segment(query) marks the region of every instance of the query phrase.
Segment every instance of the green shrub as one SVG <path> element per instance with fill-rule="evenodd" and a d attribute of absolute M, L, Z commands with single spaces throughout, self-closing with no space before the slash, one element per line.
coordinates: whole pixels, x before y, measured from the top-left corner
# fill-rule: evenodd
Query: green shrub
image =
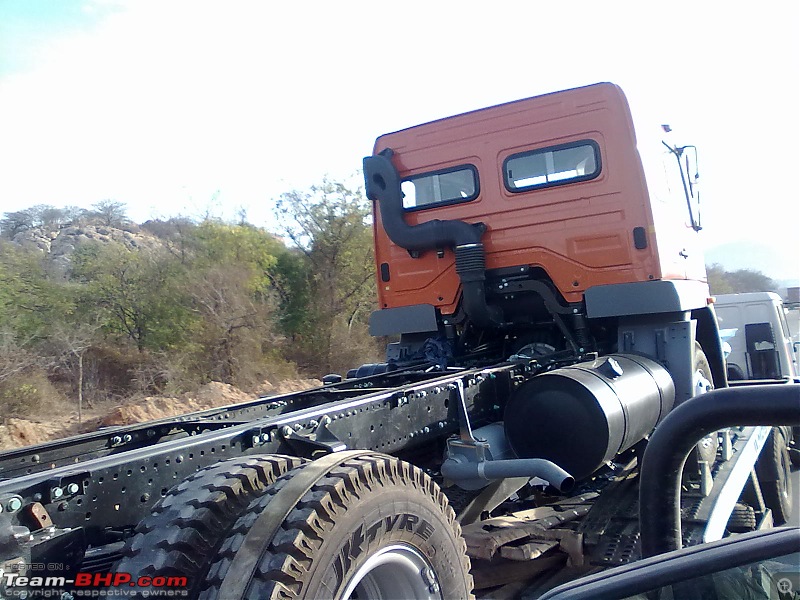
<path fill-rule="evenodd" d="M 45 373 L 35 368 L 31 368 L 6 378 L 0 382 L 0 406 L 3 416 L 32 419 L 50 419 L 60 414 L 67 416 L 70 409 L 66 400 L 57 390 L 48 379 Z"/>

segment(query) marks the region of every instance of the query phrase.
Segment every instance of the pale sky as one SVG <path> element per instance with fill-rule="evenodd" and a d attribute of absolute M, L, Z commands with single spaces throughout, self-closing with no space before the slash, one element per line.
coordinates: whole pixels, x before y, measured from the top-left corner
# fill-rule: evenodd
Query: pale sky
<path fill-rule="evenodd" d="M 153 217 L 214 215 L 234 219 L 242 208 L 252 223 L 270 227 L 273 201 L 280 193 L 320 182 L 324 174 L 341 181 L 353 176 L 379 134 L 485 106 L 602 81 L 618 83 L 626 93 L 639 129 L 670 123 L 679 142 L 698 145 L 706 244 L 758 240 L 794 257 L 800 275 L 800 5 L 798 1 L 538 2 L 402 1 L 279 2 L 238 0 L 0 0 L 0 214 L 38 204 L 89 206 L 105 198 L 127 203 L 129 217 L 140 223 Z"/>

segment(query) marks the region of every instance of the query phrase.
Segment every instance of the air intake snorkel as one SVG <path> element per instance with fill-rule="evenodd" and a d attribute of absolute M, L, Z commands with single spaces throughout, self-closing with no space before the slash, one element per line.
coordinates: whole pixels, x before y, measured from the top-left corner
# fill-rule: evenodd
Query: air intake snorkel
<path fill-rule="evenodd" d="M 486 300 L 485 279 L 485 253 L 481 237 L 487 228 L 484 223 L 472 224 L 457 220 L 433 220 L 417 225 L 410 225 L 405 222 L 400 177 L 391 160 L 394 151 L 388 148 L 378 154 L 364 158 L 363 164 L 367 198 L 373 201 L 378 201 L 383 227 L 392 242 L 409 251 L 418 251 L 449 247 L 455 252 L 456 269 L 462 284 L 464 310 L 471 322 L 481 328 L 498 328 L 504 324 L 502 312 L 497 306 L 489 306 Z"/>

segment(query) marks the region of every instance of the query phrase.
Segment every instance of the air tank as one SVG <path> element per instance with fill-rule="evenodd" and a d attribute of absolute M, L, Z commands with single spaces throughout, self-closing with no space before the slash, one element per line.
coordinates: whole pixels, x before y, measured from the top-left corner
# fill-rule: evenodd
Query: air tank
<path fill-rule="evenodd" d="M 504 417 L 506 436 L 515 454 L 522 458 L 542 458 L 552 461 L 578 479 L 587 477 L 616 455 L 628 449 L 648 435 L 673 407 L 675 394 L 673 381 L 664 367 L 650 359 L 631 354 L 615 354 L 551 371 L 534 377 L 515 390 L 507 404 Z"/>

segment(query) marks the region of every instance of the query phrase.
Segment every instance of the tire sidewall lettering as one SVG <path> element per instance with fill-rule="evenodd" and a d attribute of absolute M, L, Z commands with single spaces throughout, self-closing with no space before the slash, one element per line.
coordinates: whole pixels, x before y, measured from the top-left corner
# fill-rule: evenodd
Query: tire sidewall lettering
<path fill-rule="evenodd" d="M 340 514 L 331 533 L 339 529 L 340 534 L 329 536 L 317 550 L 319 556 L 313 569 L 321 569 L 321 574 L 310 579 L 317 581 L 304 591 L 307 597 L 338 597 L 347 586 L 354 574 L 369 558 L 382 549 L 394 545 L 405 545 L 415 550 L 425 558 L 433 569 L 443 590 L 452 590 L 456 597 L 468 597 L 469 591 L 460 591 L 464 586 L 464 575 L 459 560 L 459 548 L 455 546 L 451 532 L 452 526 L 444 515 L 432 510 L 429 505 L 431 498 L 424 498 L 424 491 L 410 487 L 399 486 L 391 490 L 377 488 L 359 501 L 349 504 L 344 514 Z"/>
<path fill-rule="evenodd" d="M 413 543 L 409 544 L 405 535 L 399 540 L 410 545 L 425 556 L 429 561 L 434 559 L 436 555 L 436 548 L 429 543 L 430 538 L 436 533 L 436 529 L 430 521 L 415 514 L 406 512 L 401 512 L 395 514 L 383 516 L 373 521 L 371 525 L 359 524 L 352 533 L 339 548 L 333 562 L 333 571 L 336 576 L 336 590 L 341 589 L 347 581 L 347 574 L 353 569 L 354 563 L 362 564 L 371 553 L 379 550 L 387 545 L 385 536 L 393 539 L 393 533 L 409 533 L 413 535 Z M 379 539 L 383 541 L 376 544 Z"/>

